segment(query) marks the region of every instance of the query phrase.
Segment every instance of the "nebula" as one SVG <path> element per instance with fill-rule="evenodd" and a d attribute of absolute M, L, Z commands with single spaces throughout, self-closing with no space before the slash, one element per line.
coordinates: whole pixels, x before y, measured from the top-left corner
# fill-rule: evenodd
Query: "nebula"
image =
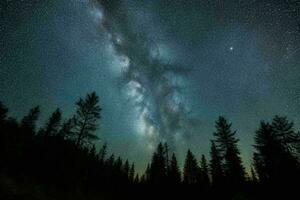
<path fill-rule="evenodd" d="M 166 45 L 156 44 L 146 33 L 140 30 L 134 30 L 129 22 L 127 10 L 120 1 L 110 1 L 101 0 L 93 2 L 95 18 L 99 20 L 100 27 L 100 31 L 105 31 L 115 54 L 121 59 L 122 71 L 120 80 L 127 95 L 133 103 L 138 115 L 137 120 L 133 123 L 136 123 L 137 130 L 147 141 L 150 150 L 159 142 L 167 142 L 171 147 L 175 147 L 176 142 L 182 142 L 189 135 L 188 130 L 191 120 L 187 111 L 187 106 L 181 93 L 187 76 L 192 69 L 179 65 L 171 60 L 165 61 L 168 54 Z"/>

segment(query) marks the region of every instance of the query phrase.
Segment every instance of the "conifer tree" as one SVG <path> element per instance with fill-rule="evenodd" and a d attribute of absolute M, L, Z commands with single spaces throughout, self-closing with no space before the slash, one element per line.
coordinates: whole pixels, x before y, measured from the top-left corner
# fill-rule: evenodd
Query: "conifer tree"
<path fill-rule="evenodd" d="M 103 164 L 105 160 L 107 152 L 107 143 L 104 143 L 100 150 L 99 149 L 98 158 L 101 164 Z"/>
<path fill-rule="evenodd" d="M 130 161 L 126 160 L 123 167 L 123 171 L 125 176 L 128 181 L 129 179 L 129 175 L 130 167 L 129 162 Z"/>
<path fill-rule="evenodd" d="M 222 165 L 222 159 L 220 153 L 220 152 L 217 148 L 214 142 L 215 141 L 211 141 L 211 147 L 210 154 L 211 158 L 210 163 L 210 172 L 212 180 L 212 185 L 217 187 L 221 185 L 224 181 L 224 177 Z"/>
<path fill-rule="evenodd" d="M 69 139 L 73 137 L 74 135 L 73 129 L 74 127 L 74 118 L 70 118 L 72 119 L 69 119 L 62 123 L 60 130 L 59 129 L 58 134 L 61 138 L 65 139 Z"/>
<path fill-rule="evenodd" d="M 21 126 L 25 132 L 34 134 L 36 126 L 36 122 L 39 116 L 40 112 L 39 106 L 37 106 L 33 108 L 29 111 L 28 115 L 23 118 L 21 122 Z"/>
<path fill-rule="evenodd" d="M 99 104 L 99 98 L 94 91 L 92 93 L 87 95 L 85 99 L 80 98 L 78 102 L 76 103 L 77 107 L 76 115 L 74 117 L 74 132 L 76 139 L 76 145 L 79 146 L 83 144 L 84 143 L 88 143 L 93 140 L 98 139 L 98 138 L 94 133 L 97 128 L 97 122 L 99 118 L 100 120 L 100 111 L 102 110 L 98 104 Z"/>
<path fill-rule="evenodd" d="M 134 163 L 132 163 L 130 168 L 129 175 L 129 180 L 132 184 L 134 182 L 135 172 L 135 167 Z"/>
<path fill-rule="evenodd" d="M 256 151 L 253 158 L 255 168 L 258 174 L 259 178 L 263 183 L 274 184 L 279 184 L 283 182 L 291 182 L 291 180 L 296 180 L 299 175 L 299 163 L 294 153 L 296 149 L 295 145 L 298 141 L 297 135 L 293 129 L 293 123 L 289 121 L 284 117 L 275 116 L 271 124 L 263 122 L 260 123 L 260 128 L 256 131 L 255 140 L 255 145 Z"/>
<path fill-rule="evenodd" d="M 46 125 L 45 128 L 40 131 L 40 133 L 44 134 L 46 136 L 50 136 L 58 133 L 61 121 L 61 111 L 58 109 L 56 109 L 55 112 L 53 112 Z"/>
<path fill-rule="evenodd" d="M 183 177 L 183 182 L 186 184 L 198 184 L 199 182 L 199 175 L 200 169 L 198 165 L 197 161 L 195 157 L 189 149 L 187 152 L 187 153 L 184 166 Z"/>
<path fill-rule="evenodd" d="M 178 184 L 181 182 L 181 175 L 178 165 L 176 157 L 174 153 L 173 152 L 171 159 L 168 172 L 168 178 L 170 183 L 173 184 L 177 185 Z"/>
<path fill-rule="evenodd" d="M 167 161 L 164 147 L 161 142 L 159 144 L 156 151 L 153 155 L 150 167 L 149 182 L 153 184 L 162 184 L 166 182 L 167 174 Z"/>
<path fill-rule="evenodd" d="M 287 117 L 283 117 L 279 116 L 276 115 L 273 119 L 271 124 L 273 132 L 274 133 L 277 140 L 281 143 L 283 148 L 284 148 L 284 151 L 290 154 L 292 154 L 295 152 L 297 144 L 300 142 L 300 138 L 298 134 L 294 131 L 294 123 L 288 120 Z"/>
<path fill-rule="evenodd" d="M 222 154 L 221 153 L 223 160 L 224 158 L 224 174 L 228 183 L 231 184 L 238 186 L 239 185 L 245 181 L 245 173 L 240 156 L 240 153 L 237 144 L 239 140 L 235 137 L 236 131 L 231 131 L 231 124 L 227 122 L 225 118 L 221 116 L 216 122 L 216 132 L 214 132 L 214 135 L 216 139 L 215 141 Z"/>
<path fill-rule="evenodd" d="M 201 181 L 203 186 L 207 188 L 210 186 L 210 182 L 209 178 L 208 167 L 207 161 L 204 155 L 202 155 L 201 158 L 200 166 L 201 170 Z"/>
<path fill-rule="evenodd" d="M 254 164 L 255 168 L 258 174 L 259 178 L 262 182 L 267 182 L 274 177 L 276 173 L 273 169 L 277 169 L 278 165 L 277 159 L 277 152 L 281 152 L 281 148 L 279 142 L 277 141 L 270 124 L 263 121 L 262 122 L 261 120 L 259 129 L 256 131 L 255 138 L 255 143 L 254 147 L 255 147 L 257 152 L 254 153 L 254 158 L 253 156 Z"/>

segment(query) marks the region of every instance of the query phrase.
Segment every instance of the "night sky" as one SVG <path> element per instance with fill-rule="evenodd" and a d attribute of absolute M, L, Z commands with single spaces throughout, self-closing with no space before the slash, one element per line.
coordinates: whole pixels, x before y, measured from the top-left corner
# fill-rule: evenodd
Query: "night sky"
<path fill-rule="evenodd" d="M 101 139 L 97 144 L 107 142 L 111 152 L 135 162 L 140 172 L 144 169 L 158 141 L 167 141 L 173 151 L 177 153 L 181 164 L 188 147 L 200 158 L 201 153 L 208 155 L 210 139 L 214 130 L 214 123 L 219 115 L 223 115 L 231 121 L 240 139 L 240 146 L 245 166 L 250 165 L 254 132 L 257 128 L 260 120 L 269 120 L 276 114 L 285 115 L 295 123 L 297 129 L 300 123 L 300 0 L 206 0 L 190 1 L 186 0 L 124 1 L 105 0 L 101 1 L 75 0 L 18 0 L 20 1 L 6 0 L 0 2 L 1 9 L 0 34 L 0 100 L 9 107 L 11 115 L 19 119 L 26 114 L 31 107 L 40 104 L 42 112 L 40 124 L 59 106 L 67 119 L 75 110 L 74 102 L 79 98 L 94 90 L 99 95 L 103 110 L 100 129 L 96 132 Z"/>

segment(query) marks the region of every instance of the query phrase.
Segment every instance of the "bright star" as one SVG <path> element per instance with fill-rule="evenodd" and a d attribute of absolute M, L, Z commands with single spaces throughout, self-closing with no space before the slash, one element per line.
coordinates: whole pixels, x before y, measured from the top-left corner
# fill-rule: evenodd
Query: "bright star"
<path fill-rule="evenodd" d="M 232 45 L 230 48 L 230 51 L 233 51 L 234 49 L 234 47 Z"/>

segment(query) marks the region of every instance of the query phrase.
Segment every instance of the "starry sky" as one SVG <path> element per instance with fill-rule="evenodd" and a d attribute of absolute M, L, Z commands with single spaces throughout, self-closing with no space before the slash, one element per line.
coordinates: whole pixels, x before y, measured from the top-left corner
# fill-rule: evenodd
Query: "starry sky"
<path fill-rule="evenodd" d="M 97 91 L 103 110 L 100 128 L 97 133 L 101 140 L 96 144 L 107 142 L 111 152 L 135 162 L 139 171 L 143 171 L 157 143 L 161 141 L 168 142 L 172 151 L 177 152 L 181 165 L 187 149 L 190 148 L 199 158 L 202 153 L 208 156 L 210 139 L 214 130 L 214 123 L 219 115 L 223 115 L 231 121 L 240 141 L 239 145 L 245 165 L 250 165 L 254 133 L 260 120 L 269 120 L 276 114 L 287 115 L 299 129 L 300 122 L 300 1 L 296 0 L 179 0 L 175 1 L 167 0 L 125 0 L 121 1 L 113 0 L 22 0 L 18 1 L 6 0 L 0 2 L 0 100 L 9 107 L 11 115 L 19 119 L 26 114 L 31 107 L 40 104 L 42 112 L 39 124 L 43 124 L 52 111 L 59 106 L 67 119 L 75 110 L 74 102 L 88 92 Z"/>

